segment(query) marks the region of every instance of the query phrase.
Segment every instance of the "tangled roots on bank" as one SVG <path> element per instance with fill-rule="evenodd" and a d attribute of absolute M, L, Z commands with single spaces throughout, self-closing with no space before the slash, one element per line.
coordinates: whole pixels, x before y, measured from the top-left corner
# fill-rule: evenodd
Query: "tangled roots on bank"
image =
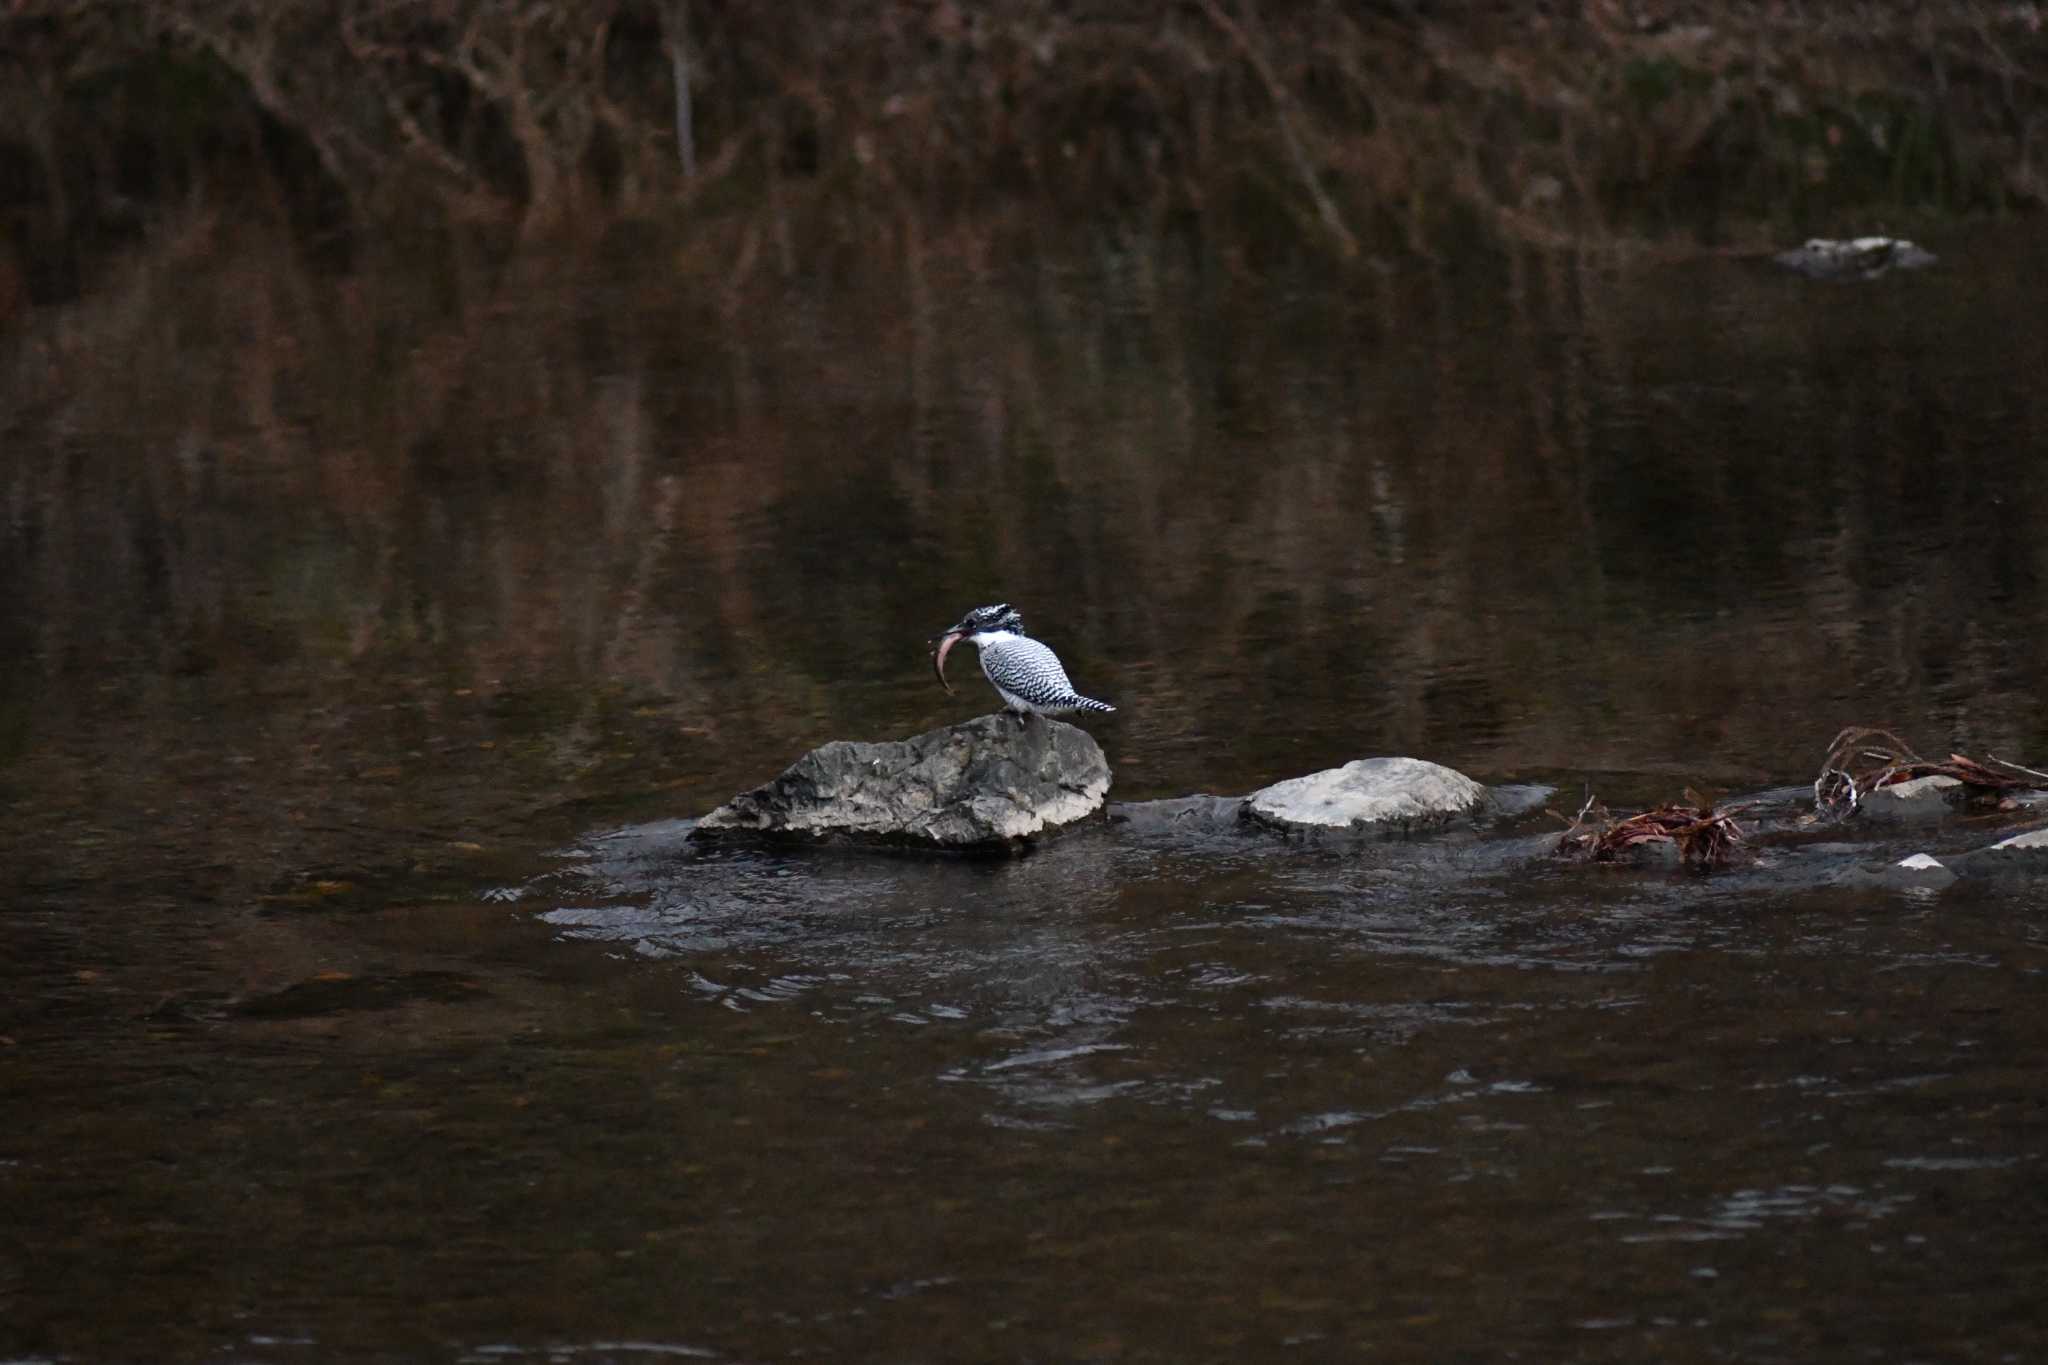
<path fill-rule="evenodd" d="M 1744 832 L 1737 818 L 1748 806 L 1719 809 L 1688 788 L 1681 803 L 1668 803 L 1626 818 L 1616 819 L 1590 795 L 1556 845 L 1557 855 L 1587 862 L 1615 862 L 1641 846 L 1666 844 L 1675 846 L 1685 867 L 1701 871 L 1729 866 L 1744 848 Z"/>
<path fill-rule="evenodd" d="M 1841 821 L 1853 815 L 1864 799 L 1879 788 L 1931 776 L 1949 777 L 1963 784 L 1965 799 L 1977 803 L 1999 803 L 2007 792 L 2048 784 L 2048 774 L 1989 755 L 1982 761 L 1952 752 L 1945 761 L 1924 759 L 1896 734 L 1883 728 L 1852 726 L 1840 731 L 1831 744 L 1812 786 L 1819 815 Z"/>

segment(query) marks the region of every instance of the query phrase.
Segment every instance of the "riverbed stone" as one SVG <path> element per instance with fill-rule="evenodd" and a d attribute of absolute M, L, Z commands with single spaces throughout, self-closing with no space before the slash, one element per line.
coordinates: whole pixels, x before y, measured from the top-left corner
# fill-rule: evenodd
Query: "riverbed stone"
<path fill-rule="evenodd" d="M 1933 819 L 1953 812 L 1952 801 L 1964 783 L 1955 778 L 1936 774 L 1879 787 L 1865 795 L 1859 808 L 1866 817 L 1883 820 Z"/>
<path fill-rule="evenodd" d="M 1921 851 L 1880 867 L 1858 867 L 1850 869 L 1839 878 L 1842 885 L 1899 891 L 1939 891 L 1957 880 L 1958 872 L 1943 860 Z"/>
<path fill-rule="evenodd" d="M 998 713 L 894 742 L 835 741 L 808 752 L 769 783 L 741 795 L 701 819 L 693 836 L 701 841 L 734 835 L 801 841 L 967 850 L 1012 848 L 1083 819 L 1100 809 L 1112 779 L 1106 758 L 1093 737 L 1078 727 L 1036 716 L 1022 725 L 1014 715 Z"/>
<path fill-rule="evenodd" d="M 2048 827 L 2016 834 L 1990 846 L 1987 852 L 2002 852 L 2016 854 L 2030 854 L 2048 864 Z"/>
<path fill-rule="evenodd" d="M 1439 764 L 1408 757 L 1383 757 L 1355 760 L 1340 767 L 1276 783 L 1248 796 L 1242 808 L 1244 819 L 1269 827 L 1297 831 L 1405 832 L 1433 828 L 1480 810 L 1488 798 L 1485 787 L 1461 773 Z"/>
<path fill-rule="evenodd" d="M 1244 798 L 1200 794 L 1189 797 L 1111 804 L 1108 813 L 1110 822 L 1127 833 L 1142 836 L 1179 833 L 1191 830 L 1212 831 L 1235 830 L 1239 827 Z"/>
<path fill-rule="evenodd" d="M 1957 873 L 1940 859 L 1923 852 L 1900 859 L 1885 870 L 1886 878 L 1893 885 L 1941 888 L 1956 880 Z"/>

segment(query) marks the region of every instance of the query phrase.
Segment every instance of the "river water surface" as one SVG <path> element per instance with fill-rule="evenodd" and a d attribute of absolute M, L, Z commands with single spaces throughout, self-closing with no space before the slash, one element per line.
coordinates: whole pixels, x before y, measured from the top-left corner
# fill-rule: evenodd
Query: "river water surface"
<path fill-rule="evenodd" d="M 2032 1361 L 2048 1356 L 2048 900 L 2035 877 L 1886 890 L 1856 871 L 1991 841 L 1997 820 L 1814 833 L 1723 875 L 1571 867 L 1544 859 L 1541 811 L 1485 836 L 1323 849 L 1198 827 L 1099 826 L 1008 862 L 689 852 L 686 822 L 825 739 L 898 737 L 990 709 L 970 662 L 956 698 L 931 681 L 923 641 L 973 604 L 1010 600 L 1118 715 L 1092 720 L 1123 800 L 1237 792 L 1369 754 L 1405 753 L 1626 808 L 1680 795 L 1764 793 L 1785 826 L 1839 727 L 1889 724 L 1926 752 L 2048 758 L 2048 250 L 2033 230 L 1958 233 L 1929 272 L 1823 287 L 1746 259 L 1503 252 L 1339 275 L 1122 244 L 997 264 L 964 246 L 742 286 L 707 286 L 649 242 L 505 257 L 447 246 L 361 253 L 344 272 L 254 228 L 208 219 L 166 227 L 82 290 L 13 315 L 0 337 L 0 857 L 0 1358 L 44 1361 L 767 1360 Z"/>

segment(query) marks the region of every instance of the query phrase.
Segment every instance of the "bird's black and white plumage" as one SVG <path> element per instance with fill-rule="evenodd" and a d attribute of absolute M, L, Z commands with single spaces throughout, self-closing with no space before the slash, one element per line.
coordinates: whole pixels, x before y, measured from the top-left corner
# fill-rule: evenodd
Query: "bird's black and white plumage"
<path fill-rule="evenodd" d="M 1027 634 L 1020 614 L 1006 603 L 976 608 L 935 639 L 935 666 L 943 684 L 945 655 L 955 643 L 964 639 L 977 645 L 982 670 L 1010 710 L 1026 717 L 1030 714 L 1057 715 L 1079 711 L 1114 712 L 1115 706 L 1078 694 L 1053 649 Z"/>

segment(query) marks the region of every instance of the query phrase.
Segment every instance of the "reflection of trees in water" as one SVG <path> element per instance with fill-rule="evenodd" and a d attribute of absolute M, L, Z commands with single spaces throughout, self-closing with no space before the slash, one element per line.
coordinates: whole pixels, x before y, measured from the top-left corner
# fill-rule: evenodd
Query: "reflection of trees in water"
<path fill-rule="evenodd" d="M 1339 298 L 1320 277 L 1250 277 L 1180 252 L 1110 248 L 1069 268 L 977 269 L 944 241 L 844 282 L 750 286 L 723 304 L 659 272 L 659 249 L 624 260 L 532 253 L 495 265 L 456 249 L 335 277 L 301 266 L 288 243 L 203 220 L 133 259 L 87 301 L 38 316 L 9 359 L 8 612 L 54 714 L 99 705 L 78 679 L 126 678 L 173 729 L 185 679 L 350 687 L 359 698 L 417 683 L 569 698 L 528 737 L 540 768 L 593 764 L 624 713 L 646 729 L 699 731 L 697 768 L 729 784 L 824 736 L 908 729 L 951 714 L 923 685 L 922 639 L 973 599 L 1009 597 L 1124 711 L 1114 744 L 1135 759 L 1126 787 L 1229 785 L 1367 751 L 1417 751 L 1484 770 L 1676 765 L 1693 774 L 1797 774 L 1841 720 L 1932 717 L 2024 751 L 2039 708 L 2023 640 L 2040 634 L 2042 488 L 2020 439 L 2045 427 L 2011 350 L 2040 346 L 2029 301 L 1956 272 L 1936 290 L 1819 291 L 1728 264 L 1656 269 L 1590 254 L 1508 252 L 1417 275 L 1363 277 Z"/>

